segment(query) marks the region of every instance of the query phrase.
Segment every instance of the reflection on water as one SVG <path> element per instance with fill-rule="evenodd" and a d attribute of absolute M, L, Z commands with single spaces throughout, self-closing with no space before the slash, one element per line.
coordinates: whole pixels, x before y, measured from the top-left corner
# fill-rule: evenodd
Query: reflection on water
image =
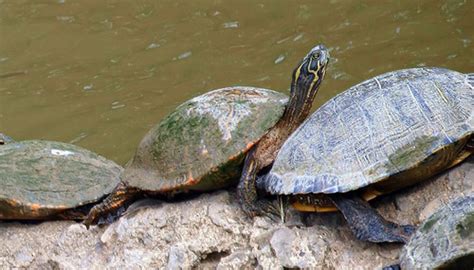
<path fill-rule="evenodd" d="M 284 92 L 288 90 L 292 69 L 315 43 L 323 43 L 330 48 L 332 58 L 326 79 L 315 101 L 315 107 L 351 85 L 385 71 L 414 66 L 442 66 L 464 72 L 474 72 L 473 21 L 474 1 L 461 0 L 433 1 L 385 1 L 375 6 L 374 2 L 336 0 L 324 1 L 284 1 L 160 0 L 52 1 L 0 0 L 0 131 L 19 139 L 37 138 L 73 142 L 96 151 L 123 164 L 127 161 L 146 131 L 177 105 L 190 98 L 211 89 L 234 85 L 249 85 L 270 88 Z"/>

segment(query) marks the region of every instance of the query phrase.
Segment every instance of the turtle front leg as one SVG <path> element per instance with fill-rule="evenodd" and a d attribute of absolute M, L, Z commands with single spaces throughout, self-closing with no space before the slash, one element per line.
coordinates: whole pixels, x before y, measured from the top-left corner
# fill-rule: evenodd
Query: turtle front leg
<path fill-rule="evenodd" d="M 101 218 L 112 219 L 107 217 L 114 214 L 123 206 L 128 202 L 132 200 L 138 195 L 138 191 L 132 188 L 128 188 L 124 183 L 120 183 L 114 190 L 111 194 L 106 197 L 101 203 L 96 205 L 92 208 L 87 216 L 83 222 L 84 225 L 88 228 L 92 225 L 96 225 Z"/>
<path fill-rule="evenodd" d="M 278 219 L 280 215 L 280 210 L 271 202 L 267 200 L 263 200 L 259 199 L 256 186 L 256 179 L 259 168 L 258 160 L 255 158 L 254 154 L 256 150 L 256 147 L 253 147 L 247 154 L 244 164 L 243 170 L 237 189 L 237 194 L 243 211 L 250 217 L 254 217 L 259 215 L 263 216 L 267 216 L 274 220 Z"/>
<path fill-rule="evenodd" d="M 352 231 L 358 239 L 377 243 L 384 242 L 396 242 L 407 243 L 410 237 L 415 231 L 416 227 L 411 225 L 400 225 L 386 220 L 364 200 L 360 198 L 357 194 L 351 193 L 340 193 L 328 195 L 344 216 Z"/>

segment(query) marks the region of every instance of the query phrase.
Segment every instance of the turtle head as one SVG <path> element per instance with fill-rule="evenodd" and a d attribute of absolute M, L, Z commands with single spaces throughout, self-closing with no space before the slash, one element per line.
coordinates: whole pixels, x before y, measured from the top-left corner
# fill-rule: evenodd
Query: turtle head
<path fill-rule="evenodd" d="M 293 73 L 292 80 L 292 90 L 298 90 L 293 88 L 306 88 L 312 90 L 317 88 L 318 83 L 320 83 L 324 77 L 327 65 L 328 65 L 330 56 L 328 50 L 324 45 L 320 44 L 311 49 L 309 53 L 303 58 L 299 64 L 295 69 Z"/>
<path fill-rule="evenodd" d="M 327 66 L 328 66 L 330 56 L 327 48 L 322 44 L 314 47 L 310 51 L 301 61 L 297 67 L 293 71 L 291 87 L 290 100 L 287 109 L 287 113 L 290 117 L 291 121 L 297 121 L 298 126 L 306 117 L 309 113 L 312 103 L 321 83 L 324 78 Z"/>

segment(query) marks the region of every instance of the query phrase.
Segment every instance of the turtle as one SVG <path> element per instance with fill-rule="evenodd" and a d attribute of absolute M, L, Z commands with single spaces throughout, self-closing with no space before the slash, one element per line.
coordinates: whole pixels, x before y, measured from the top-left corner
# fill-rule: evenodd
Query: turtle
<path fill-rule="evenodd" d="M 259 178 L 249 177 L 246 181 L 256 183 L 257 188 L 270 194 L 287 198 L 295 209 L 306 212 L 324 212 L 340 210 L 352 231 L 358 239 L 371 242 L 397 242 L 406 243 L 415 229 L 413 225 L 399 225 L 384 219 L 366 202 L 380 195 L 413 185 L 461 162 L 473 153 L 474 113 L 474 74 L 465 74 L 443 68 L 433 67 L 424 67 L 399 70 L 382 74 L 357 84 L 329 100 L 307 118 L 282 146 L 270 170 Z M 254 160 L 243 166 L 253 166 Z"/>
<path fill-rule="evenodd" d="M 101 203 L 92 208 L 84 223 L 87 227 L 100 223 L 109 223 L 120 209 L 143 195 L 155 197 L 163 196 L 172 197 L 177 194 L 208 191 L 236 185 L 242 170 L 242 163 L 251 148 L 262 144 L 266 137 L 276 134 L 275 130 L 282 130 L 288 125 L 297 126 L 301 119 L 302 110 L 308 110 L 323 78 L 329 57 L 328 51 L 324 45 L 318 45 L 311 49 L 294 70 L 289 100 L 286 95 L 267 89 L 237 86 L 218 89 L 196 97 L 180 105 L 147 133 L 140 143 L 134 156 L 126 166 L 121 182 L 114 192 Z"/>
<path fill-rule="evenodd" d="M 468 195 L 455 199 L 439 209 L 423 222 L 406 245 L 402 249 L 400 259 L 402 269 L 474 269 L 474 194 L 468 194 Z"/>
<path fill-rule="evenodd" d="M 0 133 L 0 145 L 2 145 L 15 141 L 12 138 L 2 133 Z"/>
<path fill-rule="evenodd" d="M 26 141 L 10 142 L 0 147 L 0 192 L 0 220 L 36 220 L 69 219 L 81 220 L 85 217 L 91 205 L 103 198 L 119 184 L 122 167 L 107 159 L 81 147 L 66 143 L 42 140 L 24 140 Z"/>

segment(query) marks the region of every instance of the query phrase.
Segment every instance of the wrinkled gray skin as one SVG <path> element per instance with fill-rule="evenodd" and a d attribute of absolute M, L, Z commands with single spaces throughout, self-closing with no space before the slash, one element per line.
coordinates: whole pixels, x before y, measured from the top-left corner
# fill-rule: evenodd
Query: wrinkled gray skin
<path fill-rule="evenodd" d="M 469 195 L 453 201 L 441 208 L 427 219 L 423 223 L 406 246 L 405 245 L 400 256 L 402 269 L 436 269 L 440 268 L 445 269 L 474 269 L 474 194 Z"/>

